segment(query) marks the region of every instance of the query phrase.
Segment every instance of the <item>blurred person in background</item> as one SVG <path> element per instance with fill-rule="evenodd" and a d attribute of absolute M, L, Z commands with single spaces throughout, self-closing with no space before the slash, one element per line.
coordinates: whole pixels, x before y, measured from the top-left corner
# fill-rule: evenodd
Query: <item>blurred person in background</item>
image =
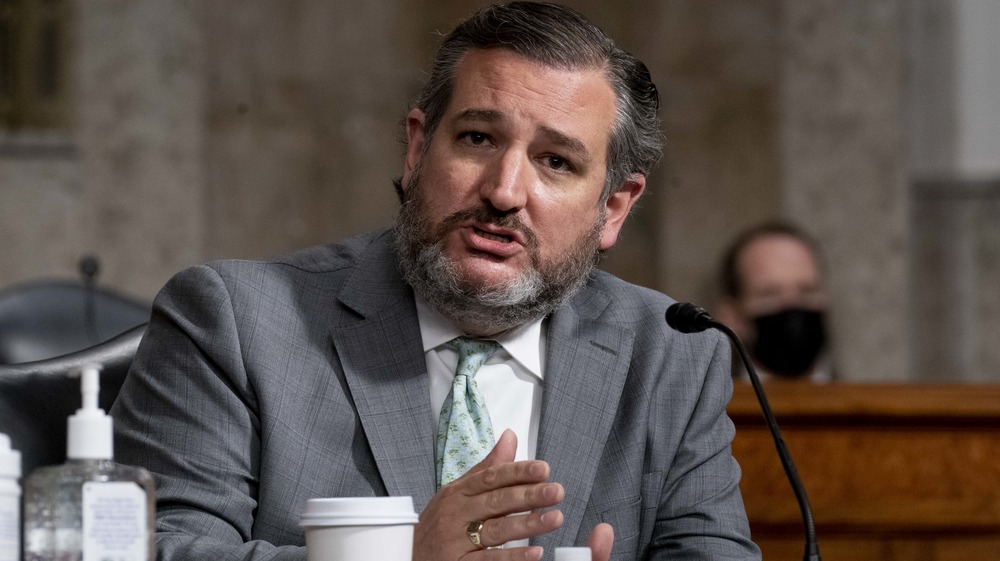
<path fill-rule="evenodd" d="M 775 377 L 827 382 L 833 378 L 830 360 L 826 325 L 829 306 L 829 297 L 820 248 L 814 239 L 797 226 L 783 222 L 770 222 L 749 229 L 737 236 L 724 255 L 721 270 L 722 297 L 719 303 L 716 317 L 734 330 L 745 343 L 762 378 Z M 746 373 L 739 361 L 734 361 L 734 376 L 745 377 Z"/>

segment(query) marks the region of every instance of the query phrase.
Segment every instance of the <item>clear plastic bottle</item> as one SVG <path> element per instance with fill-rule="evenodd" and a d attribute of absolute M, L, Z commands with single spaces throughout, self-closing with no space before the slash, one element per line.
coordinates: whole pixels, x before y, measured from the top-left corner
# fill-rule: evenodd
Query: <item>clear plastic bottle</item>
<path fill-rule="evenodd" d="M 34 471 L 25 482 L 24 539 L 25 561 L 155 561 L 153 526 L 155 513 L 154 482 L 149 473 L 142 469 L 113 463 L 112 420 L 97 405 L 99 367 L 87 366 L 81 369 L 81 388 L 84 406 L 68 420 L 67 449 L 67 462 L 61 465 L 43 467 Z"/>
<path fill-rule="evenodd" d="M 20 453 L 12 449 L 9 437 L 5 434 L 0 433 L 0 561 L 20 561 L 20 503 L 21 489 L 18 483 L 21 473 L 21 458 Z"/>

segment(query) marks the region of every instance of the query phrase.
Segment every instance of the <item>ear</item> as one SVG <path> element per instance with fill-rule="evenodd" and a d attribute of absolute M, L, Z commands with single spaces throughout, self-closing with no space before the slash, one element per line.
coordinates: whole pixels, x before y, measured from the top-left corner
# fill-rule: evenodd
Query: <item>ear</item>
<path fill-rule="evenodd" d="M 414 171 L 418 166 L 424 149 L 425 135 L 424 133 L 425 113 L 419 109 L 413 108 L 408 114 L 406 118 L 406 132 L 407 140 L 406 153 L 402 178 L 402 186 L 404 190 L 408 187 L 410 178 Z"/>
<path fill-rule="evenodd" d="M 634 204 L 644 192 L 645 186 L 645 175 L 635 174 L 628 178 L 624 184 L 616 191 L 612 193 L 605 204 L 606 220 L 600 239 L 600 249 L 605 250 L 610 248 L 616 243 L 621 229 Z"/>

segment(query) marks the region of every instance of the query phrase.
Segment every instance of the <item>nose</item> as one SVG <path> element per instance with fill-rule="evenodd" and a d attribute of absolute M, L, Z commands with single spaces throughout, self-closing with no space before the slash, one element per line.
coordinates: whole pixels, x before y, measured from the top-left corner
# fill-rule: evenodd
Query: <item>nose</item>
<path fill-rule="evenodd" d="M 514 149 L 508 149 L 498 156 L 487 170 L 481 188 L 481 197 L 494 208 L 505 213 L 515 213 L 526 205 L 531 183 L 531 167 L 528 163 L 526 155 Z"/>

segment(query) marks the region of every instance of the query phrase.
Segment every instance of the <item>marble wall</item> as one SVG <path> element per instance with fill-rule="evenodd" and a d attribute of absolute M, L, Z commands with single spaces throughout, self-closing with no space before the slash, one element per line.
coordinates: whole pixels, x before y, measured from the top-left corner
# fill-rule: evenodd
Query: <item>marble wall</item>
<path fill-rule="evenodd" d="M 99 281 L 139 298 L 150 298 L 174 270 L 205 258 L 205 200 L 203 173 L 204 90 L 203 51 L 197 2 L 128 1 L 74 3 L 72 64 L 74 126 L 69 130 L 46 133 L 5 134 L 0 140 L 0 223 L 4 241 L 0 248 L 0 286 L 41 277 L 77 277 L 77 260 L 87 253 L 97 254 L 103 266 Z"/>
<path fill-rule="evenodd" d="M 905 380 L 911 373 L 909 349 L 909 270 L 908 191 L 905 183 L 900 133 L 903 69 L 901 4 L 895 0 L 851 1 L 785 2 L 782 30 L 784 50 L 780 99 L 782 213 L 804 224 L 821 242 L 829 265 L 835 356 L 835 375 L 847 379 Z"/>

